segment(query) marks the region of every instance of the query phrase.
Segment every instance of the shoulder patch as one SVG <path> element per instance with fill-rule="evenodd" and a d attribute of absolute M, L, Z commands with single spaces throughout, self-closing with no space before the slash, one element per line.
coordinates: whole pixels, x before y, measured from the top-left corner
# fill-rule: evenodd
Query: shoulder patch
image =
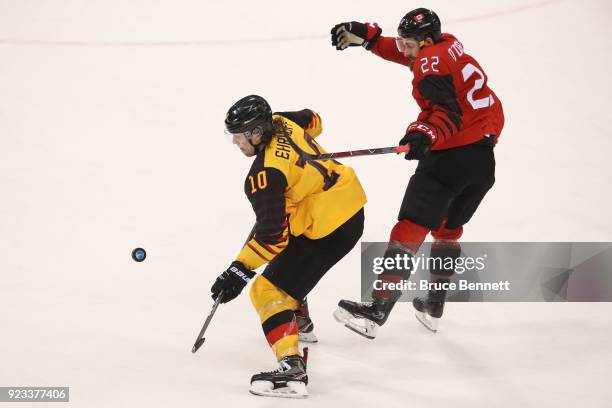
<path fill-rule="evenodd" d="M 307 127 L 311 121 L 313 116 L 313 112 L 309 109 L 304 109 L 300 111 L 286 112 L 278 112 L 277 114 L 285 118 L 290 120 L 295 123 L 299 126 L 303 128 Z"/>

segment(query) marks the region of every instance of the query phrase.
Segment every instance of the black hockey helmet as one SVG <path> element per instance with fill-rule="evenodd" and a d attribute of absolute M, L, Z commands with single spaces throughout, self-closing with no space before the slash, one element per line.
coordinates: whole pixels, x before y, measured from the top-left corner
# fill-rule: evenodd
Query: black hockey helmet
<path fill-rule="evenodd" d="M 419 42 L 424 41 L 427 37 L 431 37 L 434 42 L 439 42 L 442 36 L 440 20 L 436 13 L 431 10 L 424 8 L 418 8 L 411 11 L 404 16 L 400 22 L 398 28 L 398 36 L 405 38 L 415 38 Z"/>
<path fill-rule="evenodd" d="M 225 120 L 225 124 L 226 128 L 229 133 L 235 133 L 252 132 L 255 128 L 259 127 L 264 135 L 269 133 L 272 128 L 272 109 L 266 100 L 260 96 L 256 95 L 249 95 L 239 100 L 229 108 Z"/>

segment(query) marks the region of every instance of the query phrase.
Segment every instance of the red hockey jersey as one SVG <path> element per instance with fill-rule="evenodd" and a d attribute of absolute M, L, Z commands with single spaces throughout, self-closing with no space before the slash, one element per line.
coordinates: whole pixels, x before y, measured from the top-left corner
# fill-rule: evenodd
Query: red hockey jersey
<path fill-rule="evenodd" d="M 443 34 L 442 41 L 422 48 L 412 66 L 411 60 L 400 52 L 393 37 L 380 37 L 372 49 L 373 53 L 387 60 L 411 67 L 414 74 L 412 94 L 421 109 L 417 120 L 429 123 L 437 129 L 438 141 L 432 150 L 441 150 L 470 144 L 480 140 L 487 135 L 494 135 L 496 143 L 500 135 L 504 124 L 504 116 L 501 102 L 487 84 L 487 77 L 482 68 L 474 58 L 464 52 L 463 46 L 452 34 Z"/>

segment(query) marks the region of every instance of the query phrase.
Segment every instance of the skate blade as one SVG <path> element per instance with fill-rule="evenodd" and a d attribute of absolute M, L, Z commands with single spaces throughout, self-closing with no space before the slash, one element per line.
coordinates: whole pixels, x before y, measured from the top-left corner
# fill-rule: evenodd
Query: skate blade
<path fill-rule="evenodd" d="M 440 319 L 432 317 L 427 314 L 423 312 L 418 312 L 418 310 L 415 314 L 415 316 L 419 322 L 423 324 L 427 329 L 434 333 L 436 333 L 438 329 Z"/>
<path fill-rule="evenodd" d="M 316 335 L 315 335 L 313 331 L 309 331 L 311 332 L 299 332 L 299 340 L 300 342 L 311 343 L 317 343 L 318 339 Z"/>
<path fill-rule="evenodd" d="M 250 393 L 260 396 L 283 398 L 308 398 L 308 392 L 305 383 L 297 381 L 288 381 L 286 386 L 274 389 L 273 383 L 269 381 L 255 381 L 251 384 Z"/>
<path fill-rule="evenodd" d="M 343 308 L 338 308 L 333 314 L 335 320 L 342 324 L 347 328 L 352 331 L 368 339 L 372 340 L 376 337 L 379 326 L 375 323 L 363 318 L 358 318 L 354 316 Z M 364 324 L 359 324 L 361 322 Z"/>

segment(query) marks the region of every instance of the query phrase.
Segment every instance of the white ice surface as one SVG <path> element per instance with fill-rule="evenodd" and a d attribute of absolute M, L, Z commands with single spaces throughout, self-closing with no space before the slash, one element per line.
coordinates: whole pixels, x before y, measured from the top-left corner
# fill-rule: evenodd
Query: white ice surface
<path fill-rule="evenodd" d="M 249 93 L 263 94 L 277 111 L 309 107 L 323 115 L 325 132 L 320 141 L 330 151 L 393 145 L 418 111 L 409 93 L 411 75 L 404 67 L 384 62 L 357 48 L 340 53 L 329 46 L 328 31 L 335 23 L 348 20 L 377 21 L 390 35 L 403 14 L 414 6 L 405 2 L 339 1 L 156 1 L 0 0 L 0 384 L 71 386 L 71 403 L 34 406 L 107 407 L 285 407 L 288 401 L 257 398 L 247 393 L 250 374 L 276 365 L 246 294 L 219 309 L 202 348 L 194 357 L 189 350 L 211 304 L 208 292 L 213 279 L 230 263 L 251 227 L 254 218 L 241 186 L 250 163 L 224 138 L 222 121 L 229 104 Z M 424 1 L 444 19 L 444 30 L 456 34 L 489 74 L 490 85 L 504 102 L 507 123 L 497 151 L 497 182 L 463 236 L 470 241 L 611 241 L 612 227 L 610 99 L 611 91 L 612 7 L 608 1 L 468 1 Z M 309 298 L 320 343 L 311 347 L 309 401 L 290 401 L 297 406 L 609 407 L 612 396 L 608 380 L 612 374 L 612 307 L 608 304 L 454 304 L 448 307 L 439 332 L 432 336 L 414 320 L 409 305 L 400 305 L 374 342 L 360 338 L 334 322 L 331 313 L 339 297 L 358 297 L 359 252 L 355 250 L 324 278 Z M 368 194 L 364 241 L 386 241 L 414 164 L 394 156 L 346 159 L 357 171 Z M 149 257 L 140 265 L 130 260 L 130 251 L 139 245 L 147 249 Z"/>

